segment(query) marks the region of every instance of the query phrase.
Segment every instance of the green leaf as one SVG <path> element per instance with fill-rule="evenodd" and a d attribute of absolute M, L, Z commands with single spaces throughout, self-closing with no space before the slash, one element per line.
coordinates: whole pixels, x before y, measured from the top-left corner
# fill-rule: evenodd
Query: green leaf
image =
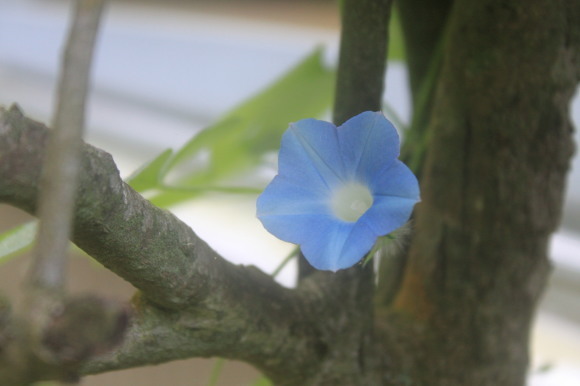
<path fill-rule="evenodd" d="M 260 164 L 265 153 L 278 149 L 282 135 L 290 123 L 304 118 L 321 116 L 330 106 L 333 94 L 334 72 L 322 66 L 322 57 L 320 49 L 309 56 L 276 82 L 226 115 L 215 124 L 201 132 L 191 140 L 168 161 L 165 169 L 161 171 L 162 177 L 177 169 L 182 172 L 174 185 L 184 187 L 184 191 L 166 191 L 149 199 L 158 206 L 165 207 L 196 196 L 196 187 L 220 185 L 229 177 L 243 173 Z M 185 164 L 189 169 L 184 174 Z"/>
<path fill-rule="evenodd" d="M 384 236 L 379 237 L 371 250 L 365 257 L 362 262 L 363 267 L 367 265 L 375 256 L 379 251 L 385 251 L 393 241 L 397 239 L 397 234 L 403 229 L 408 229 L 404 227 L 398 229 L 391 233 Z"/>
<path fill-rule="evenodd" d="M 227 361 L 223 358 L 216 358 L 214 362 L 214 363 L 207 386 L 216 386 L 222 373 L 223 368 Z"/>
<path fill-rule="evenodd" d="M 22 252 L 31 247 L 34 241 L 36 232 L 37 221 L 35 220 L 16 227 L 0 235 L 0 263 L 8 261 L 10 257 L 13 257 L 17 254 Z"/>
<path fill-rule="evenodd" d="M 405 54 L 403 36 L 402 28 L 400 22 L 400 18 L 396 7 L 393 7 L 391 18 L 389 24 L 389 34 L 388 59 L 395 61 L 405 61 Z"/>
<path fill-rule="evenodd" d="M 252 386 L 271 386 L 273 385 L 271 381 L 267 378 L 264 376 L 262 376 L 253 383 Z"/>
<path fill-rule="evenodd" d="M 156 188 L 159 186 L 161 173 L 165 168 L 168 161 L 174 152 L 170 149 L 167 149 L 155 158 L 141 167 L 125 180 L 134 189 L 139 192 L 143 192 L 147 190 Z"/>

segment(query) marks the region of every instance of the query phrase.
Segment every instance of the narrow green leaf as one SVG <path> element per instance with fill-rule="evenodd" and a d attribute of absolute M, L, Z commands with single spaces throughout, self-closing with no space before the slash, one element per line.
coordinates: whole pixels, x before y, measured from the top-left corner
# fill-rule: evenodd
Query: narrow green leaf
<path fill-rule="evenodd" d="M 34 241 L 36 232 L 37 222 L 38 221 L 34 220 L 19 226 L 17 226 L 6 232 L 0 235 L 0 263 L 8 261 L 10 257 L 14 257 L 15 255 L 24 251 L 31 247 Z"/>
<path fill-rule="evenodd" d="M 170 149 L 167 149 L 160 154 L 155 158 L 144 165 L 130 176 L 125 181 L 138 192 L 143 192 L 147 190 L 157 188 L 160 182 L 160 177 L 161 171 L 165 168 L 168 161 L 174 152 Z"/>
<path fill-rule="evenodd" d="M 271 381 L 266 377 L 265 376 L 261 376 L 260 378 L 255 381 L 252 385 L 253 386 L 271 386 L 273 385 Z"/>
<path fill-rule="evenodd" d="M 400 18 L 396 7 L 393 7 L 391 18 L 389 24 L 389 34 L 388 59 L 395 61 L 405 61 L 405 54 L 403 36 L 402 28 L 400 22 Z"/>
<path fill-rule="evenodd" d="M 290 123 L 304 118 L 321 116 L 330 106 L 333 94 L 334 72 L 323 66 L 321 51 L 317 50 L 276 82 L 226 115 L 215 124 L 204 130 L 191 140 L 169 160 L 162 172 L 163 176 L 177 169 L 182 171 L 178 178 L 177 186 L 190 187 L 195 188 L 199 186 L 218 186 L 227 178 L 251 169 L 262 162 L 264 154 L 277 149 L 282 135 Z M 165 191 L 150 199 L 158 206 L 165 207 L 195 196 L 195 189 L 188 193 L 181 191 Z M 183 174 L 184 164 L 188 165 L 189 170 Z M 196 166 L 193 161 L 199 161 Z"/>
<path fill-rule="evenodd" d="M 222 373 L 224 365 L 226 364 L 226 360 L 223 358 L 215 358 L 214 363 L 207 386 L 216 386 Z"/>
<path fill-rule="evenodd" d="M 330 106 L 334 79 L 333 72 L 322 65 L 322 51 L 318 49 L 277 81 L 257 95 L 242 104 L 227 114 L 214 125 L 197 135 L 177 153 L 171 162 L 172 166 L 182 161 L 205 146 L 209 149 L 226 147 L 227 151 L 231 150 L 230 145 L 240 145 L 235 141 L 240 140 L 246 141 L 242 144 L 260 152 L 277 148 L 281 134 L 286 128 L 289 122 L 322 114 Z M 221 160 L 212 160 L 212 163 L 219 163 Z M 283 128 L 276 127 L 281 123 Z"/>

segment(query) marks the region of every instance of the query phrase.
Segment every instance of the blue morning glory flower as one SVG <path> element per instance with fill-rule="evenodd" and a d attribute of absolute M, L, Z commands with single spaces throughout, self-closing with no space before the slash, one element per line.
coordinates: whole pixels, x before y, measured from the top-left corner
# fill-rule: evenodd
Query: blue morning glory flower
<path fill-rule="evenodd" d="M 406 223 L 414 206 L 420 199 L 417 179 L 405 164 L 398 160 L 400 143 L 396 128 L 379 112 L 364 112 L 352 118 L 337 128 L 333 123 L 312 119 L 305 119 L 291 124 L 282 137 L 278 173 L 257 200 L 257 216 L 268 231 L 282 240 L 300 245 L 303 254 L 312 266 L 318 269 L 334 271 L 351 267 L 363 258 L 371 249 L 379 236 L 387 235 Z"/>

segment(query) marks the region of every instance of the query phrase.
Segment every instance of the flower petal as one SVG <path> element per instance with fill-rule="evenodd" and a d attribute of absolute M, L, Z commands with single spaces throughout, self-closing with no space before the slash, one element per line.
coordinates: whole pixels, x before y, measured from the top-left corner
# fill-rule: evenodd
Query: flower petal
<path fill-rule="evenodd" d="M 379 172 L 371 182 L 370 187 L 373 194 L 373 206 L 358 220 L 367 223 L 369 228 L 378 236 L 382 236 L 392 232 L 405 224 L 408 220 L 416 203 L 420 200 L 420 195 L 418 182 L 415 176 L 407 166 L 400 161 L 397 160 Z"/>
<path fill-rule="evenodd" d="M 335 223 L 334 219 L 327 215 L 313 214 L 301 214 L 297 215 L 291 214 L 274 214 L 261 217 L 260 219 L 266 228 L 272 233 L 282 240 L 296 244 L 321 244 L 323 236 L 333 232 L 332 231 Z"/>
<path fill-rule="evenodd" d="M 257 203 L 257 217 L 261 219 L 266 216 L 292 215 L 307 214 L 319 214 L 330 215 L 330 210 L 328 203 L 328 191 L 324 185 L 315 183 L 309 184 L 297 184 L 290 181 L 283 175 L 277 175 L 258 198 Z"/>
<path fill-rule="evenodd" d="M 314 234 L 310 233 L 306 234 L 306 238 L 301 244 L 301 249 L 305 257 L 314 268 L 321 270 L 327 270 L 334 271 L 351 267 L 363 258 L 366 253 L 371 249 L 375 242 L 377 237 L 366 229 L 364 224 L 331 221 L 328 225 L 326 231 Z"/>
<path fill-rule="evenodd" d="M 371 250 L 377 239 L 377 235 L 372 231 L 364 221 L 359 221 L 354 226 L 348 237 L 345 241 L 341 253 L 337 257 L 337 269 L 343 269 L 348 268 L 354 265 L 358 262 Z"/>
<path fill-rule="evenodd" d="M 341 222 L 329 215 L 313 214 L 269 214 L 259 217 L 265 227 L 272 233 L 282 240 L 300 245 L 303 253 L 308 262 L 317 269 L 335 271 L 349 267 L 359 262 L 372 247 L 377 237 L 371 229 L 365 224 Z"/>
<path fill-rule="evenodd" d="M 343 161 L 346 166 L 348 177 L 356 176 L 359 181 L 368 183 L 373 179 L 375 174 L 397 158 L 399 154 L 399 137 L 395 128 L 384 116 L 381 112 L 372 112 L 368 111 L 360 114 L 350 119 L 338 128 L 338 139 Z"/>
<path fill-rule="evenodd" d="M 369 186 L 374 196 L 391 196 L 402 197 L 412 199 L 417 202 L 420 201 L 420 194 L 419 185 L 417 179 L 413 173 L 405 164 L 398 160 L 396 160 L 389 164 L 377 173 L 371 181 L 369 181 Z"/>
<path fill-rule="evenodd" d="M 311 119 L 305 119 L 292 124 L 283 136 L 279 156 L 279 174 L 302 185 L 305 181 L 309 184 L 320 181 L 330 189 L 343 179 L 343 165 L 339 150 L 336 128 L 332 123 Z"/>
<path fill-rule="evenodd" d="M 279 173 L 259 197 L 257 203 L 257 214 L 266 229 L 280 239 L 300 245 L 307 260 L 317 269 L 334 271 L 350 267 L 360 261 L 376 242 L 377 237 L 390 233 L 403 225 L 408 219 L 415 204 L 419 199 L 419 188 L 417 180 L 410 170 L 397 159 L 399 152 L 399 139 L 395 128 L 381 113 L 365 112 L 347 121 L 338 129 L 330 123 L 311 119 L 302 120 L 290 125 L 283 137 L 279 157 Z M 332 201 L 337 190 L 352 182 L 368 187 L 373 199 L 371 207 L 356 221 L 344 221 L 333 212 Z"/>
<path fill-rule="evenodd" d="M 378 196 L 373 205 L 358 221 L 365 224 L 372 231 L 375 236 L 381 236 L 389 234 L 402 226 L 408 221 L 414 206 L 418 201 L 414 199 L 390 196 Z"/>

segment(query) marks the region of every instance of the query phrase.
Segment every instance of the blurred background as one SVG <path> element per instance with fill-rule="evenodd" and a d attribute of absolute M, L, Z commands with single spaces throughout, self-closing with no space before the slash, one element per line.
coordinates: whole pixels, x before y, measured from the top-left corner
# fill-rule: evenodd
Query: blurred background
<path fill-rule="evenodd" d="M 97 48 L 86 141 L 112 154 L 124 177 L 168 148 L 177 149 L 196 133 L 282 75 L 317 48 L 322 46 L 325 65 L 334 66 L 338 50 L 339 22 L 336 0 L 165 0 L 111 0 L 105 15 Z M 48 123 L 51 119 L 55 82 L 64 38 L 69 22 L 70 0 L 0 0 L 0 105 L 18 104 L 29 117 Z M 534 328 L 532 386 L 580 385 L 580 188 L 580 161 L 576 156 L 570 180 L 562 228 L 553 240 L 551 254 L 554 261 L 554 272 Z M 176 207 L 174 211 L 223 256 L 237 263 L 256 265 L 271 273 L 291 248 L 264 231 L 254 215 L 254 195 L 210 195 Z M 214 362 L 212 359 L 196 359 L 84 378 L 82 385 L 207 385 Z M 128 299 L 134 291 L 132 287 L 91 260 L 80 255 L 73 258 L 70 265 L 69 286 L 73 292 L 91 291 L 119 299 Z M 410 112 L 406 73 L 402 62 L 389 62 L 386 99 L 404 123 L 409 121 Z M 20 281 L 26 269 L 27 259 L 25 255 L 0 264 L 0 292 L 17 298 Z M 217 385 L 252 385 L 260 374 L 243 363 L 227 362 Z M 0 203 L 0 233 L 26 221 L 31 217 Z M 296 268 L 291 265 L 280 275 L 281 284 L 292 286 Z M 572 108 L 576 128 L 580 123 L 580 101 L 577 95 Z"/>

